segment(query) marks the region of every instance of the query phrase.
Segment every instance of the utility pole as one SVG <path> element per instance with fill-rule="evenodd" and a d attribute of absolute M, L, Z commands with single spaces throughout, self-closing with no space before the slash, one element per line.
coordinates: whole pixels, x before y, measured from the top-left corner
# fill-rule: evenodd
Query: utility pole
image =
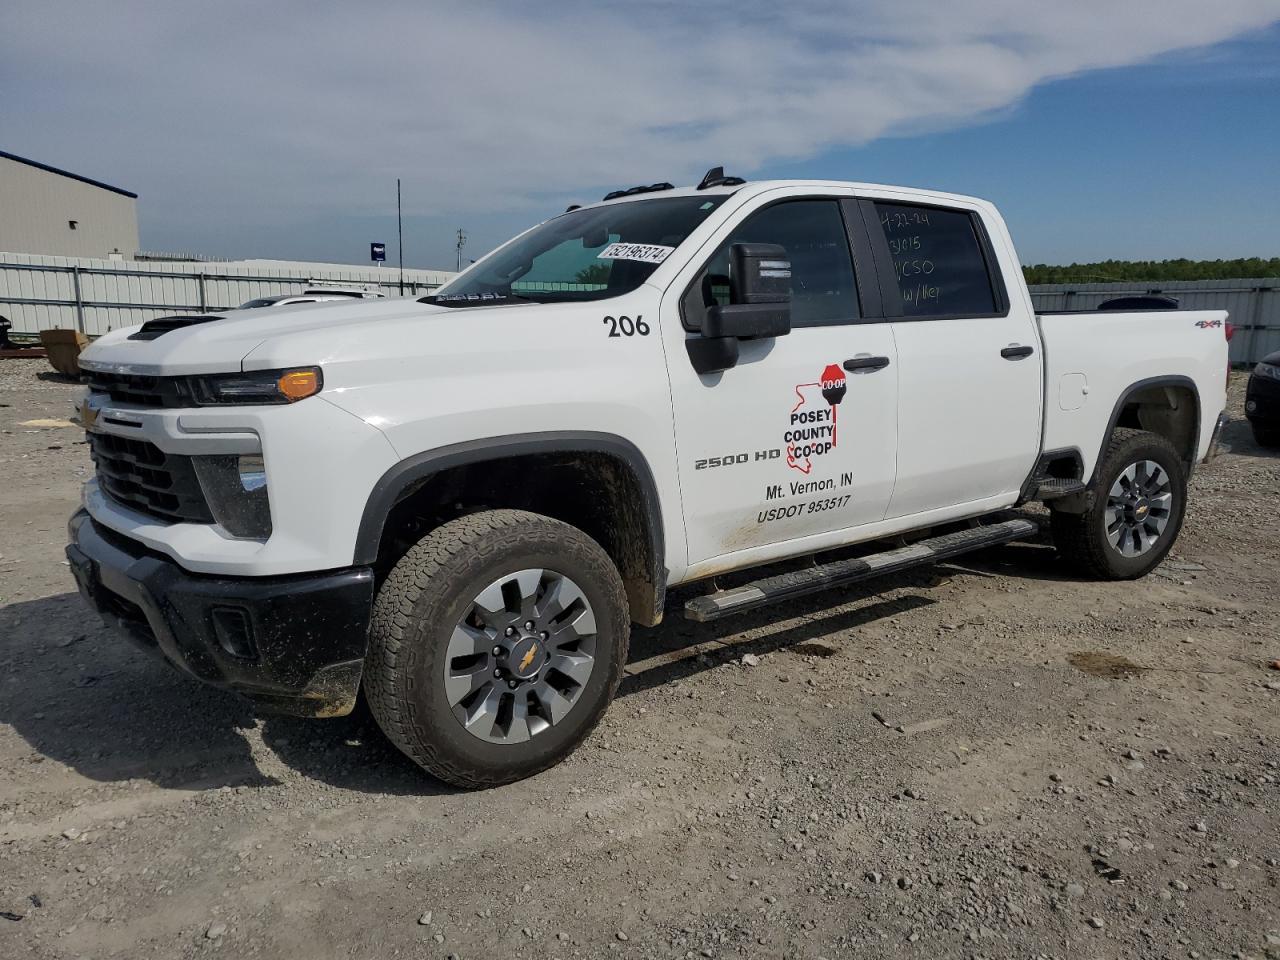
<path fill-rule="evenodd" d="M 461 267 L 461 251 L 467 240 L 467 235 L 460 226 L 457 231 L 456 240 L 456 271 L 460 273 Z"/>
<path fill-rule="evenodd" d="M 398 234 L 399 276 L 399 295 L 404 296 L 404 278 L 403 239 L 401 205 L 401 180 L 397 177 L 397 212 Z"/>

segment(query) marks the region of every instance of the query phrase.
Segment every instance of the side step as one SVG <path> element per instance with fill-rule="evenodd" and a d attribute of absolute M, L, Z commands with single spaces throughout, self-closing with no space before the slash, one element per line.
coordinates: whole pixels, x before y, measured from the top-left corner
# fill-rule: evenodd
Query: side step
<path fill-rule="evenodd" d="M 1032 494 L 1028 499 L 1045 501 L 1059 498 L 1086 491 L 1088 487 L 1085 483 L 1077 479 L 1059 479 L 1054 478 L 1040 480 Z"/>
<path fill-rule="evenodd" d="M 1039 525 L 1031 520 L 1014 519 L 918 541 L 912 545 L 859 558 L 837 561 L 763 579 L 738 587 L 691 599 L 685 604 L 684 613 L 687 619 L 706 622 L 830 588 L 864 580 L 880 575 L 927 565 L 986 547 L 1034 537 L 1039 533 Z"/>

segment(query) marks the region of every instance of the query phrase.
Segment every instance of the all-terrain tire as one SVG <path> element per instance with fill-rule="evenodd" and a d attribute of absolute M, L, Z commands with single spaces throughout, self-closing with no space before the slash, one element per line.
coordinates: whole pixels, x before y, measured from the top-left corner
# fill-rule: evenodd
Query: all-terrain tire
<path fill-rule="evenodd" d="M 1057 551 L 1078 570 L 1086 575 L 1108 580 L 1136 579 L 1147 574 L 1163 560 L 1175 542 L 1184 519 L 1187 494 L 1187 480 L 1183 463 L 1176 449 L 1166 438 L 1150 432 L 1128 428 L 1116 428 L 1095 472 L 1095 483 L 1090 487 L 1091 503 L 1086 512 L 1074 514 L 1054 509 L 1051 514 L 1051 531 Z M 1107 534 L 1109 492 L 1121 474 L 1131 465 L 1144 460 L 1154 461 L 1169 476 L 1172 499 L 1168 522 L 1153 545 L 1145 552 L 1133 557 L 1125 556 L 1110 541 Z"/>
<path fill-rule="evenodd" d="M 1265 427 L 1261 426 L 1255 421 L 1251 421 L 1251 428 L 1255 441 L 1259 446 L 1271 448 L 1280 447 L 1280 428 L 1274 427 Z"/>
<path fill-rule="evenodd" d="M 420 766 L 443 781 L 465 788 L 493 787 L 531 776 L 566 758 L 583 742 L 604 714 L 618 686 L 627 655 L 630 623 L 624 588 L 612 560 L 592 538 L 568 524 L 533 513 L 506 509 L 480 512 L 447 522 L 424 537 L 398 562 L 380 588 L 374 606 L 363 681 L 374 717 L 390 740 Z M 446 655 L 450 636 L 480 592 L 503 576 L 529 568 L 551 569 L 571 579 L 582 591 L 595 617 L 594 667 L 567 716 L 522 743 L 492 743 L 474 736 L 454 713 L 445 691 Z"/>

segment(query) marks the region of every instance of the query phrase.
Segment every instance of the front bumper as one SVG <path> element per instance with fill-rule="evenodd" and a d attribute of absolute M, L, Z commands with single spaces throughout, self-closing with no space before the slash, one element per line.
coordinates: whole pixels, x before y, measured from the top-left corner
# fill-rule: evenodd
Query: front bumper
<path fill-rule="evenodd" d="M 1247 384 L 1245 412 L 1248 420 L 1267 426 L 1280 426 L 1280 381 L 1252 374 Z"/>
<path fill-rule="evenodd" d="M 204 682 L 240 693 L 271 709 L 303 716 L 341 716 L 353 709 L 361 677 L 374 590 L 373 571 L 365 566 L 305 575 L 269 577 L 228 577 L 191 574 L 169 559 L 98 524 L 82 508 L 69 520 L 70 543 L 65 551 L 83 597 L 105 620 L 122 629 L 136 644 Z"/>

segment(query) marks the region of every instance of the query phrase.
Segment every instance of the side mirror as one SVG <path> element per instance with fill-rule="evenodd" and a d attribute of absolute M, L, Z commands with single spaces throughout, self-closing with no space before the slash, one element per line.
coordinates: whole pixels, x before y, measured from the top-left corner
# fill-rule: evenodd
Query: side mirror
<path fill-rule="evenodd" d="M 715 305 L 708 309 L 702 324 L 703 337 L 733 337 L 745 339 L 775 337 L 789 333 L 791 328 L 791 263 L 784 247 L 773 244 L 736 243 L 730 247 L 730 304 L 726 306 Z"/>
<path fill-rule="evenodd" d="M 791 329 L 791 263 L 785 247 L 773 244 L 735 243 L 730 247 L 730 305 L 712 305 L 707 309 L 701 324 L 701 338 L 690 338 L 686 343 L 694 369 L 699 373 L 707 373 L 735 366 L 738 360 L 740 340 L 770 338 L 788 334 Z"/>

